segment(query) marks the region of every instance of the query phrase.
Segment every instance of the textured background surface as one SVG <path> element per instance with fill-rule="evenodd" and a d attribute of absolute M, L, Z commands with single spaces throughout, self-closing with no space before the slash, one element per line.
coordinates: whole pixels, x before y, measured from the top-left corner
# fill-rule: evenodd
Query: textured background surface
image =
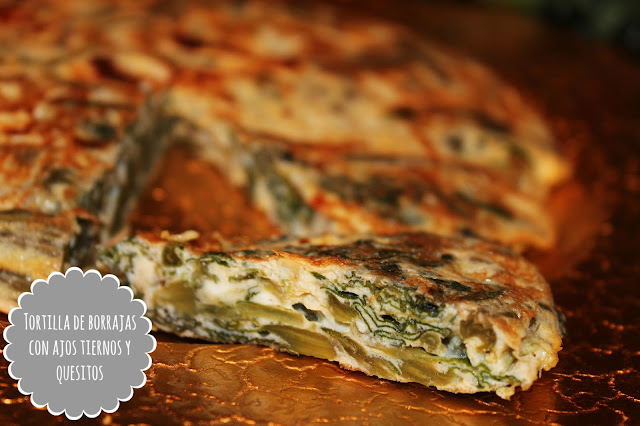
<path fill-rule="evenodd" d="M 550 208 L 557 210 L 562 239 L 554 252 L 529 254 L 551 282 L 558 307 L 566 314 L 568 332 L 557 368 L 544 374 L 530 391 L 516 394 L 509 402 L 492 395 L 453 395 L 414 385 L 396 384 L 339 369 L 336 365 L 310 358 L 292 356 L 257 347 L 202 344 L 161 335 L 147 383 L 116 413 L 79 423 L 129 423 L 180 424 L 186 421 L 248 424 L 272 422 L 277 424 L 343 422 L 377 424 L 526 424 L 530 423 L 595 424 L 640 423 L 640 113 L 640 63 L 625 55 L 516 15 L 461 5 L 435 5 L 407 2 L 401 9 L 390 2 L 374 2 L 370 10 L 410 25 L 422 34 L 444 42 L 483 61 L 524 91 L 548 118 L 559 139 L 577 166 L 577 180 L 560 189 Z M 164 166 L 164 178 L 152 182 L 133 220 L 138 228 L 219 229 L 222 234 L 235 235 L 251 228 L 252 237 L 268 236 L 272 231 L 258 212 L 236 215 L 247 202 L 240 194 L 228 193 L 216 173 L 183 152 L 175 152 Z M 67 420 L 36 409 L 17 390 L 3 357 L 0 361 L 0 423 L 41 423 Z M 219 188 L 215 195 L 196 185 L 205 180 Z M 0 317 L 3 328 L 7 316 Z"/>

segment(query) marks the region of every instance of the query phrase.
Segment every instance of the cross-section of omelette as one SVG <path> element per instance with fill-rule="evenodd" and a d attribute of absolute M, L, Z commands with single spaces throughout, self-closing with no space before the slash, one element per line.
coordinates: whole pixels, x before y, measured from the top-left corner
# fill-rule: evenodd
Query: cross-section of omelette
<path fill-rule="evenodd" d="M 519 388 L 528 389 L 543 371 L 556 365 L 561 344 L 560 325 L 548 285 L 533 266 L 509 249 L 478 240 L 450 238 L 421 233 L 390 236 L 327 237 L 290 241 L 276 241 L 255 246 L 223 251 L 194 242 L 138 236 L 122 242 L 101 254 L 102 267 L 118 273 L 147 304 L 149 316 L 157 328 L 180 335 L 213 341 L 262 344 L 296 354 L 303 354 L 338 362 L 342 367 L 401 382 L 415 382 L 453 392 L 468 393 L 492 391 L 507 399 Z"/>

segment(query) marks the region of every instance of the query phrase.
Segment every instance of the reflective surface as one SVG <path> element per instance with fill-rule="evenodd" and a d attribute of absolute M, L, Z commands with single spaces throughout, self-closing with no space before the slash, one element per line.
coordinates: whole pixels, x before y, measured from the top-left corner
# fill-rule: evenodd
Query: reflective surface
<path fill-rule="evenodd" d="M 430 5 L 408 2 L 403 8 L 393 7 L 389 1 L 372 4 L 373 11 L 403 22 L 429 37 L 433 37 L 487 63 L 509 81 L 519 86 L 546 115 L 566 152 L 576 163 L 576 179 L 558 190 L 550 206 L 557 214 L 561 237 L 559 245 L 553 252 L 529 254 L 551 283 L 558 307 L 566 314 L 568 332 L 557 368 L 544 374 L 530 391 L 517 393 L 509 402 L 492 395 L 454 395 L 415 385 L 394 383 L 343 370 L 328 362 L 283 354 L 265 348 L 237 345 L 214 345 L 157 334 L 159 342 L 146 386 L 135 391 L 133 399 L 121 405 L 119 412 L 83 422 L 110 424 L 130 423 L 181 424 L 186 421 L 248 424 L 272 422 L 279 424 L 340 422 L 378 424 L 477 424 L 552 423 L 611 424 L 640 422 L 640 226 L 640 119 L 640 64 L 609 49 L 514 15 L 459 5 Z M 251 239 L 271 236 L 276 232 L 259 212 L 247 210 L 248 201 L 226 185 L 215 171 L 183 151 L 174 151 L 161 168 L 160 176 L 150 185 L 133 219 L 135 229 L 197 229 L 204 233 L 218 231 L 222 236 Z M 6 371 L 7 363 L 0 359 L 0 423 L 67 422 L 35 408 L 19 392 Z"/>

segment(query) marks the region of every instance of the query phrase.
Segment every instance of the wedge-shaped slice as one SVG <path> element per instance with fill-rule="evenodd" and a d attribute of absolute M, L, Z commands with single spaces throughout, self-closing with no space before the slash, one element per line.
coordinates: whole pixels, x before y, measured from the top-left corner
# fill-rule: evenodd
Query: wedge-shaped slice
<path fill-rule="evenodd" d="M 339 362 L 343 367 L 402 382 L 416 382 L 443 390 L 465 393 L 494 391 L 503 398 L 509 398 L 518 386 L 526 390 L 540 374 L 556 365 L 561 344 L 558 319 L 548 285 L 532 265 L 506 248 L 471 239 L 454 239 L 425 234 L 403 234 L 397 236 L 349 238 L 328 237 L 294 242 L 277 242 L 241 250 L 206 252 L 196 244 L 137 237 L 122 242 L 101 254 L 101 267 L 124 276 L 137 295 L 146 301 L 150 318 L 159 329 L 180 335 L 220 342 L 258 343 L 297 354 L 304 354 Z"/>

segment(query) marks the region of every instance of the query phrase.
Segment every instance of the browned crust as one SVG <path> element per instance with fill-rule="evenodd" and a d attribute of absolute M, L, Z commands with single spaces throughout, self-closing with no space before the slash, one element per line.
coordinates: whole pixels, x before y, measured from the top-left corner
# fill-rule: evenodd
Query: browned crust
<path fill-rule="evenodd" d="M 366 17 L 340 16 L 331 8 L 313 3 L 250 1 L 245 4 L 194 2 L 167 2 L 155 3 L 59 1 L 16 2 L 5 11 L 0 33 L 0 211 L 20 209 L 52 215 L 67 214 L 80 204 L 83 197 L 116 164 L 128 126 L 140 118 L 140 108 L 150 99 L 157 100 L 168 94 L 204 100 L 188 104 L 187 111 L 171 110 L 200 127 L 214 119 L 236 128 L 250 139 L 271 138 L 300 151 L 337 151 L 347 156 L 353 153 L 422 160 L 445 165 L 444 169 L 466 170 L 474 160 L 438 150 L 439 130 L 433 135 L 434 123 L 444 123 L 444 127 L 463 125 L 518 142 L 533 160 L 529 166 L 511 152 L 500 165 L 479 167 L 491 184 L 481 190 L 498 199 L 504 192 L 487 188 L 505 188 L 516 195 L 529 194 L 533 204 L 543 205 L 549 188 L 567 176 L 568 165 L 561 159 L 543 122 L 515 91 L 483 67 L 420 40 L 398 26 Z M 523 219 L 537 228 L 533 233 L 508 230 L 490 214 L 478 220 L 472 205 L 467 218 L 433 208 L 447 234 L 462 227 L 485 228 L 478 234 L 508 241 L 516 245 L 549 246 L 554 240 L 543 208 Z M 397 226 L 384 217 L 372 213 L 370 231 L 391 233 L 412 230 L 412 226 Z M 412 175 L 435 186 L 445 186 L 444 170 L 431 175 L 420 169 Z M 281 98 L 260 108 L 257 114 L 250 108 L 255 97 L 268 99 L 272 94 Z M 318 117 L 331 119 L 318 125 L 307 123 L 305 113 L 318 105 Z M 341 99 L 323 104 L 315 99 L 338 88 Z M 404 182 L 407 171 L 385 170 L 383 176 Z M 363 215 L 371 214 L 361 202 L 346 207 Z M 370 130 L 370 123 L 385 122 L 383 128 Z M 312 82 L 309 88 L 298 88 L 298 82 Z M 302 108 L 295 100 L 306 92 Z M 343 118 L 344 126 L 335 126 L 333 120 Z M 320 202 L 311 205 L 326 215 Z"/>

